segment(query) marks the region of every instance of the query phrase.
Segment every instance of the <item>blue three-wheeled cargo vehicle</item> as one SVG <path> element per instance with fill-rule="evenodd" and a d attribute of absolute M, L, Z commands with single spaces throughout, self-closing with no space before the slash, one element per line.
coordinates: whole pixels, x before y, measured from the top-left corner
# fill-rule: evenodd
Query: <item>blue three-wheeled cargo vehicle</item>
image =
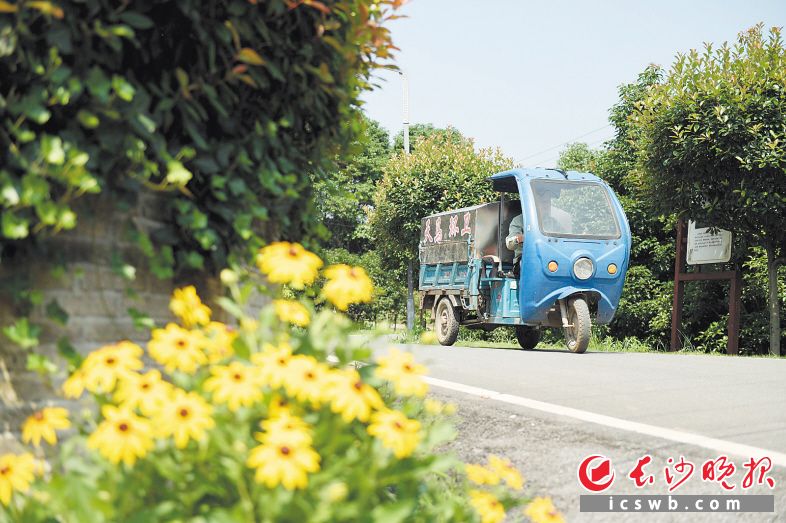
<path fill-rule="evenodd" d="M 593 174 L 551 169 L 514 169 L 493 175 L 488 179 L 500 196 L 499 201 L 445 212 L 423 218 L 421 226 L 419 288 L 420 308 L 432 311 L 437 338 L 442 345 L 451 345 L 457 340 L 459 325 L 487 330 L 503 326 L 513 327 L 521 347 L 532 350 L 537 344 L 543 327 L 563 328 L 568 349 L 579 354 L 587 350 L 592 318 L 600 325 L 610 322 L 618 305 L 630 257 L 631 237 L 626 216 L 615 194 L 607 184 Z"/>

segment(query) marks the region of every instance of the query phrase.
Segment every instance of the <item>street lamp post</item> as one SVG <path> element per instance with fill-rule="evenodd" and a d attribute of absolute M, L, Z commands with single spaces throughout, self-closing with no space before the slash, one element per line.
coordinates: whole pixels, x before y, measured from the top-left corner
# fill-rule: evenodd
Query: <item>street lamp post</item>
<path fill-rule="evenodd" d="M 405 154 L 410 155 L 409 134 L 409 104 L 408 81 L 407 74 L 403 71 L 398 71 L 402 78 L 403 98 L 403 146 Z M 407 297 L 407 304 L 406 321 L 407 329 L 411 332 L 414 328 L 414 260 L 410 259 L 407 265 L 407 286 L 408 290 Z"/>

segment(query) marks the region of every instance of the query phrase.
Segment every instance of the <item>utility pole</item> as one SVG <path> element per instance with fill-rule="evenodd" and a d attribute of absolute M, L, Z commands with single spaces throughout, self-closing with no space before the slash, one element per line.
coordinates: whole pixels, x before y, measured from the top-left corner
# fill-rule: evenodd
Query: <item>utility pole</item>
<path fill-rule="evenodd" d="M 408 79 L 405 72 L 398 71 L 402 78 L 403 96 L 403 147 L 406 155 L 410 155 L 409 136 L 409 106 Z M 407 297 L 407 308 L 406 323 L 408 331 L 412 331 L 414 327 L 414 260 L 410 259 L 407 265 L 407 286 L 408 290 Z"/>

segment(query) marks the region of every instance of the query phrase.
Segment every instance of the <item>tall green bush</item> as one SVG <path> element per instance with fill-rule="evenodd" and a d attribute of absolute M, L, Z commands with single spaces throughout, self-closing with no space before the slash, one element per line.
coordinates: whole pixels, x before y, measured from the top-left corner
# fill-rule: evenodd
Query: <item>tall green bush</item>
<path fill-rule="evenodd" d="M 359 93 L 369 88 L 369 75 L 389 58 L 392 47 L 385 23 L 401 2 L 393 0 L 288 1 L 130 1 L 85 0 L 58 2 L 1 2 L 0 21 L 0 245 L 6 257 L 21 240 L 74 227 L 78 220 L 72 203 L 84 194 L 102 192 L 120 201 L 134 201 L 144 190 L 161 191 L 170 222 L 152 234 L 170 267 L 205 268 L 220 267 L 235 248 L 256 248 L 262 236 L 303 237 L 315 223 L 309 174 L 329 169 L 338 149 L 353 137 Z M 139 236 L 140 246 L 150 247 L 144 230 Z"/>
<path fill-rule="evenodd" d="M 786 52 L 779 28 L 772 28 L 766 35 L 761 24 L 740 34 L 736 44 L 724 44 L 716 48 L 708 44 L 703 52 L 695 50 L 679 56 L 662 82 L 652 88 L 631 117 L 631 123 L 637 130 L 638 180 L 653 208 L 665 213 L 675 213 L 731 230 L 746 238 L 747 243 L 761 247 L 766 251 L 768 272 L 769 350 L 771 354 L 780 354 L 780 297 L 778 293 L 778 268 L 785 261 L 786 229 L 782 211 L 786 208 L 786 86 Z"/>

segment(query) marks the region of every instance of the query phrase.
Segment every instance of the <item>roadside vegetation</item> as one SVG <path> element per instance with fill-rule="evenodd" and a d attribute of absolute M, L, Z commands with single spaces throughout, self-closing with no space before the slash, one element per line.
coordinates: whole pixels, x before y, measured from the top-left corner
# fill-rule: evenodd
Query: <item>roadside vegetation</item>
<path fill-rule="evenodd" d="M 609 121 L 615 131 L 614 137 L 598 149 L 576 142 L 561 151 L 557 168 L 593 172 L 608 182 L 622 201 L 633 235 L 630 266 L 620 304 L 613 323 L 596 332 L 594 347 L 615 350 L 664 351 L 669 342 L 675 247 L 675 227 L 680 217 L 704 220 L 735 232 L 730 263 L 705 266 L 705 270 L 741 269 L 743 277 L 740 353 L 748 355 L 778 354 L 786 338 L 779 325 L 786 312 L 786 265 L 784 209 L 786 205 L 786 135 L 786 88 L 783 41 L 779 30 L 757 26 L 740 34 L 738 41 L 678 56 L 669 69 L 649 65 L 634 82 L 620 86 L 618 102 L 609 109 Z M 372 198 L 365 193 L 365 214 L 353 213 L 355 234 L 369 238 L 363 251 L 379 253 L 367 267 L 381 275 L 374 281 L 390 299 L 370 315 L 358 308 L 358 319 L 383 318 L 402 323 L 405 316 L 407 263 L 416 263 L 420 218 L 428 214 L 495 199 L 484 177 L 513 164 L 498 152 L 476 149 L 455 129 L 439 129 L 429 124 L 413 125 L 412 154 L 408 157 L 399 149 L 378 147 L 379 126 L 369 121 L 370 136 L 357 138 L 366 155 L 376 155 L 373 178 L 379 182 Z M 686 285 L 682 338 L 686 350 L 708 353 L 725 353 L 728 283 L 702 280 Z M 503 328 L 489 334 L 461 329 L 460 342 L 504 342 Z M 337 246 L 353 252 L 349 241 Z M 381 274 L 394 276 L 384 282 Z M 745 224 L 736 218 L 745 214 Z M 408 339 L 418 339 L 417 330 Z"/>
<path fill-rule="evenodd" d="M 62 394 L 75 400 L 88 393 L 100 408 L 75 416 L 59 406 L 34 411 L 21 428 L 25 451 L 0 455 L 0 522 L 103 521 L 357 521 L 368 517 L 373 521 L 464 521 L 499 522 L 525 504 L 530 514 L 548 504 L 552 522 L 562 520 L 548 499 L 523 497 L 523 477 L 507 460 L 491 454 L 483 464 L 466 464 L 438 448 L 454 437 L 450 406 L 427 397 L 426 370 L 411 354 L 394 349 L 372 361 L 365 341 L 349 338 L 358 328 L 342 313 L 351 304 L 371 301 L 372 283 L 362 268 L 337 264 L 322 269 L 322 260 L 296 243 L 274 242 L 260 251 L 256 264 L 269 283 L 256 282 L 254 271 L 224 269 L 221 274 L 228 296 L 219 302 L 239 328 L 213 320 L 213 311 L 201 301 L 193 286 L 176 290 L 169 305 L 179 322 L 152 330 L 146 349 L 128 340 L 105 346 L 86 355 L 63 385 Z M 273 298 L 258 316 L 247 316 L 243 311 L 253 290 Z M 58 433 L 70 429 L 75 433 L 58 446 Z M 48 466 L 42 462 L 44 445 L 52 447 Z M 359 360 L 371 363 L 358 368 L 353 364 Z"/>

